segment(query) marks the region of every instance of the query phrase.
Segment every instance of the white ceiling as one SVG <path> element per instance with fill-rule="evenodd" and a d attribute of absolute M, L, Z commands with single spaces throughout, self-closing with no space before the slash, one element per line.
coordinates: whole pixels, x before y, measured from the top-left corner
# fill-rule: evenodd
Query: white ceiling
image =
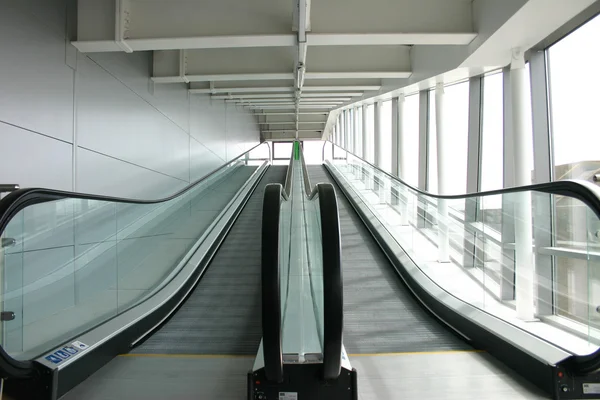
<path fill-rule="evenodd" d="M 78 0 L 78 38 L 73 44 L 82 52 L 111 51 L 154 51 L 153 79 L 157 84 L 188 83 L 192 95 L 206 95 L 251 109 L 257 113 L 265 137 L 322 137 L 329 111 L 351 103 L 405 87 L 457 68 L 471 56 L 468 68 L 482 66 L 494 51 L 494 46 L 485 47 L 486 40 L 499 41 L 493 34 L 524 7 L 528 14 L 545 11 L 539 0 L 530 0 L 527 8 L 526 0 L 159 0 Z M 568 12 L 561 10 L 562 18 L 553 13 L 553 23 L 546 23 L 546 30 L 594 0 L 540 0 L 552 3 L 569 3 Z M 472 55 L 484 47 L 478 59 Z"/>

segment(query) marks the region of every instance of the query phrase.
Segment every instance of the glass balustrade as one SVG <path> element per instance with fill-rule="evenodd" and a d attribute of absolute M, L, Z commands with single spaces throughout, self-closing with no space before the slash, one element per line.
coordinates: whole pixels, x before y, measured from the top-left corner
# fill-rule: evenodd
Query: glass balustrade
<path fill-rule="evenodd" d="M 147 204 L 105 200 L 96 200 L 67 197 L 57 200 L 28 205 L 14 216 L 0 235 L 2 242 L 0 249 L 1 303 L 2 311 L 14 312 L 15 319 L 2 322 L 1 346 L 14 358 L 24 360 L 29 359 L 135 306 L 169 282 L 191 255 L 229 203 L 257 170 L 256 158 L 264 157 L 263 144 L 253 151 L 250 157 L 242 157 L 231 162 L 190 189 L 171 200 Z"/>
<path fill-rule="evenodd" d="M 323 153 L 326 160 L 351 186 L 422 272 L 447 292 L 458 298 L 575 354 L 590 354 L 600 347 L 600 219 L 588 206 L 576 198 L 537 191 L 525 191 L 457 197 L 442 199 L 417 191 L 355 156 L 328 142 Z"/>

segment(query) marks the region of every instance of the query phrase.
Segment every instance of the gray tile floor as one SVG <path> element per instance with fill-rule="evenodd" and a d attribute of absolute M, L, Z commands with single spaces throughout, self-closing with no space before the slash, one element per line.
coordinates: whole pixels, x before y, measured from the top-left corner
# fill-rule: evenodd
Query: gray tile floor
<path fill-rule="evenodd" d="M 363 355 L 350 357 L 353 366 L 358 372 L 359 400 L 389 399 L 418 400 L 429 399 L 482 399 L 486 400 L 499 399 L 545 399 L 543 393 L 514 375 L 512 371 L 486 353 L 466 352 L 443 352 L 439 353 L 409 353 L 393 355 Z M 66 400 L 155 400 L 162 399 L 185 400 L 200 399 L 239 400 L 246 398 L 246 374 L 253 364 L 253 357 L 221 357 L 176 355 L 170 356 L 145 356 L 134 355 L 117 357 L 61 399 Z"/>

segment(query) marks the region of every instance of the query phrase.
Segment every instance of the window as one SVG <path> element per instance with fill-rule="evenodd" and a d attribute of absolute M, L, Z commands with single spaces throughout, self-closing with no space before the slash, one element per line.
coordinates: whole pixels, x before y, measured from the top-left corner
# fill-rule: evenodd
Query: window
<path fill-rule="evenodd" d="M 389 173 L 392 171 L 392 101 L 386 101 L 381 104 L 381 112 L 380 119 L 381 133 L 380 148 L 382 164 L 380 168 Z"/>
<path fill-rule="evenodd" d="M 444 194 L 462 194 L 466 193 L 467 169 L 468 137 L 469 103 L 469 81 L 462 83 L 446 86 L 444 101 L 445 109 L 442 118 L 444 129 L 444 135 L 447 135 L 446 164 L 447 170 L 445 175 L 447 180 Z M 429 110 L 428 163 L 428 192 L 439 193 L 437 165 L 437 136 L 435 96 L 435 90 L 429 92 Z"/>
<path fill-rule="evenodd" d="M 480 191 L 486 191 L 500 189 L 504 187 L 503 172 L 503 134 L 504 130 L 503 107 L 503 74 L 501 72 L 483 77 L 483 93 L 482 100 L 483 104 L 482 123 L 481 152 L 481 174 Z M 501 204 L 489 205 L 485 204 L 483 208 L 501 208 Z"/>
<path fill-rule="evenodd" d="M 418 187 L 418 173 L 419 151 L 419 95 L 415 94 L 405 98 L 404 113 L 404 121 L 400 122 L 403 123 L 404 143 L 407 149 L 403 150 L 404 156 L 408 158 L 404 163 L 408 168 L 403 173 L 406 183 L 410 184 L 411 186 Z"/>
<path fill-rule="evenodd" d="M 596 17 L 549 48 L 547 52 L 549 77 L 551 131 L 553 144 L 553 180 L 577 178 L 592 181 L 594 176 L 600 173 L 600 103 L 597 94 L 600 89 L 600 83 L 595 77 L 600 67 L 600 49 L 597 44 L 600 33 L 600 15 Z M 555 313 L 595 327 L 600 328 L 600 315 L 595 310 L 600 301 L 600 269 L 595 261 L 555 257 L 555 283 L 556 298 Z M 600 251 L 599 227 L 597 220 L 587 213 L 578 200 L 557 196 L 554 201 L 555 211 L 555 246 L 573 248 L 594 252 Z"/>
<path fill-rule="evenodd" d="M 367 139 L 366 144 L 367 142 L 366 154 L 365 159 L 370 162 L 374 162 L 374 155 L 373 151 L 374 147 L 373 143 L 374 133 L 374 106 L 375 105 L 371 104 L 367 106 L 366 119 L 366 129 Z"/>
<path fill-rule="evenodd" d="M 600 36 L 600 15 L 589 22 L 548 49 L 549 78 L 551 99 L 551 114 L 554 156 L 554 180 L 578 178 L 589 180 L 600 170 L 600 101 L 597 94 L 600 90 L 600 82 L 595 77 L 600 69 L 600 48 L 597 43 Z"/>
<path fill-rule="evenodd" d="M 285 160 L 289 160 L 292 154 L 293 142 L 273 142 L 273 159 Z"/>

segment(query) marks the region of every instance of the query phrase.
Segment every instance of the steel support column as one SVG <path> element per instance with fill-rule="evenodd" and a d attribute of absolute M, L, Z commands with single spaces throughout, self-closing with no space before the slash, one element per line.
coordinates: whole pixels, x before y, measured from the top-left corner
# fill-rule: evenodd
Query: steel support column
<path fill-rule="evenodd" d="M 516 303 L 517 317 L 523 320 L 532 320 L 534 316 L 534 271 L 532 241 L 532 201 L 530 192 L 514 194 L 515 218 L 515 248 L 516 270 Z M 531 183 L 530 156 L 530 149 L 531 133 L 528 125 L 527 112 L 529 108 L 527 104 L 528 97 L 527 93 L 528 87 L 524 56 L 522 51 L 514 50 L 512 55 L 511 72 L 512 105 L 513 117 L 515 181 L 517 186 L 527 185 Z"/>

